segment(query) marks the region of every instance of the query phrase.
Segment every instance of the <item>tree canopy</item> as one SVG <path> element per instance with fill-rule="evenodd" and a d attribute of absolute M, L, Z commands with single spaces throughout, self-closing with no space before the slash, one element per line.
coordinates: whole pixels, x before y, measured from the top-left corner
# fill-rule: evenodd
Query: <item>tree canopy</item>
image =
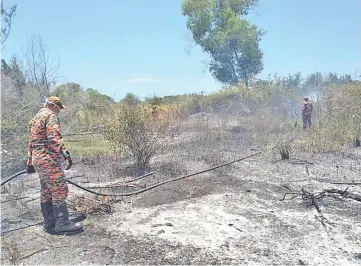
<path fill-rule="evenodd" d="M 211 58 L 209 65 L 209 70 L 213 77 L 219 81 L 226 84 L 236 84 L 242 80 L 247 87 L 250 79 L 259 73 L 263 70 L 263 54 L 259 46 L 259 42 L 265 33 L 249 22 L 244 18 L 248 13 L 251 7 L 256 4 L 259 0 L 183 0 L 182 13 L 187 19 L 187 28 L 191 31 L 194 42 L 201 46 L 204 52 L 208 53 Z"/>

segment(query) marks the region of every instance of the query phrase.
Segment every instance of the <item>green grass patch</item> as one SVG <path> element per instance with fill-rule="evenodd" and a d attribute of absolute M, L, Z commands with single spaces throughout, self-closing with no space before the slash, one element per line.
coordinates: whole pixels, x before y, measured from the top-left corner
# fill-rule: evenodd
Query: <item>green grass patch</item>
<path fill-rule="evenodd" d="M 107 141 L 103 139 L 97 139 L 90 137 L 86 137 L 88 138 L 74 139 L 64 139 L 66 147 L 70 152 L 74 158 L 82 158 L 87 157 L 102 156 L 111 155 L 112 153 Z"/>

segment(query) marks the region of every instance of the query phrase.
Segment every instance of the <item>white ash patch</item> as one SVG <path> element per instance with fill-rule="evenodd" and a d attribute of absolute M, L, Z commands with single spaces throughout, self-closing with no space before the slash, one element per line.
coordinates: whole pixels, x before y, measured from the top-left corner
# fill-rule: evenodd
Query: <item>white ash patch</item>
<path fill-rule="evenodd" d="M 216 256 L 266 264 L 270 261 L 282 263 L 297 263 L 297 258 L 312 265 L 323 265 L 327 262 L 333 264 L 351 265 L 356 261 L 352 255 L 361 252 L 360 241 L 352 241 L 344 236 L 342 226 L 352 226 L 355 233 L 360 235 L 361 226 L 356 224 L 352 219 L 342 219 L 334 215 L 327 215 L 328 220 L 335 222 L 327 225 L 327 231 L 315 217 L 317 213 L 312 209 L 302 211 L 293 209 L 287 210 L 279 208 L 281 203 L 272 204 L 252 196 L 229 194 L 218 194 L 190 200 L 148 208 L 136 208 L 127 213 L 121 212 L 108 220 L 104 227 L 113 234 L 124 233 L 139 236 L 149 235 L 169 241 L 201 248 L 205 252 L 209 252 Z"/>

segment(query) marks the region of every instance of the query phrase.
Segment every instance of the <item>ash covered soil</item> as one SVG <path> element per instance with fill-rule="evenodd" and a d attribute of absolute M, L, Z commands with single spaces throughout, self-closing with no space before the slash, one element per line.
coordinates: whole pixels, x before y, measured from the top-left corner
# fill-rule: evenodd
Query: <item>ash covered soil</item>
<path fill-rule="evenodd" d="M 297 158 L 291 154 L 291 161 L 279 161 L 278 154 L 267 152 L 223 168 L 170 183 L 112 204 L 112 213 L 89 214 L 84 222 L 85 233 L 73 236 L 52 236 L 42 232 L 41 225 L 13 231 L 7 231 L 42 221 L 39 203 L 39 185 L 36 175 L 27 175 L 19 178 L 2 188 L 1 220 L 2 240 L 1 264 L 17 263 L 36 265 L 145 264 L 231 264 L 254 265 L 361 265 L 361 202 L 341 197 L 324 197 L 318 201 L 322 215 L 318 213 L 313 205 L 309 204 L 299 196 L 291 200 L 281 200 L 286 192 L 299 192 L 302 188 L 314 193 L 333 188 L 344 190 L 349 186 L 332 182 L 361 182 L 361 149 L 354 148 L 347 153 L 319 154 L 297 154 Z M 211 167 L 215 165 L 253 153 L 257 148 L 250 146 L 243 137 L 226 133 L 209 131 L 201 134 L 187 130 L 178 136 L 171 147 L 155 158 L 152 163 L 157 173 L 140 181 L 137 188 L 127 188 L 126 191 L 137 190 L 158 182 Z M 120 177 L 114 180 L 107 171 L 107 165 L 87 167 L 75 164 L 67 173 L 67 177 L 84 186 L 91 186 L 124 180 L 126 173 L 119 172 Z M 82 194 L 89 198 L 93 196 L 69 184 L 71 196 Z M 350 185 L 347 191 L 361 195 L 361 185 Z M 126 190 L 119 188 L 101 191 L 119 193 Z M 14 196 L 27 198 L 14 201 L 8 201 Z"/>

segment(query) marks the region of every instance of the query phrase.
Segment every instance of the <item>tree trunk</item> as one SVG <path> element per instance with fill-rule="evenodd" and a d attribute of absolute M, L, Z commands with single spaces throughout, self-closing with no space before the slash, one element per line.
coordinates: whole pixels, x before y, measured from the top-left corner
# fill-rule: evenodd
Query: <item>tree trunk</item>
<path fill-rule="evenodd" d="M 244 74 L 244 80 L 246 88 L 248 89 L 249 85 L 249 82 L 247 74 Z"/>

